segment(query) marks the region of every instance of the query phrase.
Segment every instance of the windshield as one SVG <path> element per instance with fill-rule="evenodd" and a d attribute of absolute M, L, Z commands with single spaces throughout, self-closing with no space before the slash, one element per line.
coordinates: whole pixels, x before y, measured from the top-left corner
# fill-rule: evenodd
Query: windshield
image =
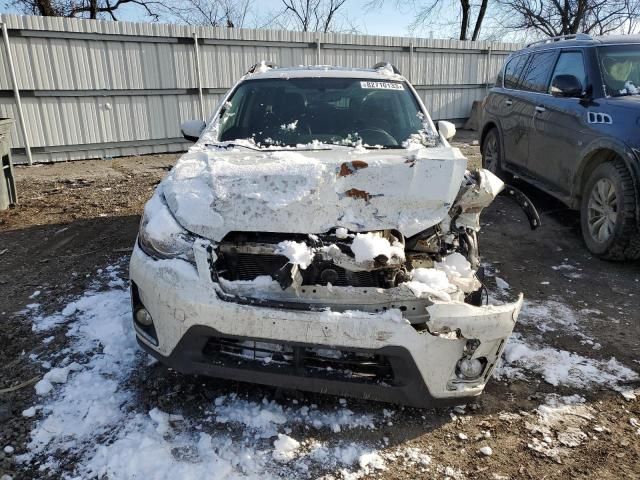
<path fill-rule="evenodd" d="M 609 96 L 613 96 L 636 95 L 640 94 L 640 44 L 635 45 L 622 45 L 603 47 L 598 48 L 598 55 L 601 66 L 605 92 Z"/>
<path fill-rule="evenodd" d="M 293 146 L 317 142 L 355 146 L 360 145 L 381 148 L 398 148 L 413 135 L 418 134 L 424 130 L 423 115 L 413 94 L 404 82 L 389 80 L 379 81 L 345 78 L 298 78 L 294 79 L 266 79 L 245 81 L 236 90 L 223 108 L 218 131 L 218 141 L 231 141 L 241 139 L 250 139 L 258 146 Z"/>

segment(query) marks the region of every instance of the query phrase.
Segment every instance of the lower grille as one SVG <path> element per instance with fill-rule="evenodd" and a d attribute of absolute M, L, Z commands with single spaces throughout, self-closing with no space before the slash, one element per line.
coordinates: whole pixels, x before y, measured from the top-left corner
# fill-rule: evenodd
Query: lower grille
<path fill-rule="evenodd" d="M 287 264 L 288 260 L 285 256 L 278 255 L 237 253 L 233 255 L 226 255 L 220 258 L 216 264 L 216 269 L 221 276 L 230 280 L 252 280 L 261 275 L 271 276 Z M 348 271 L 329 262 L 320 262 L 313 264 L 306 269 L 300 271 L 303 277 L 303 285 L 326 285 L 327 281 L 322 279 L 322 272 L 326 269 L 333 270 L 337 275 L 331 283 L 335 286 L 378 287 L 379 283 L 376 273 L 367 271 L 354 272 Z"/>
<path fill-rule="evenodd" d="M 314 378 L 337 379 L 362 383 L 383 384 L 393 384 L 394 374 L 388 358 L 382 355 L 338 349 L 301 347 L 283 343 L 275 343 L 252 340 L 244 340 L 222 337 L 210 337 L 203 350 L 204 357 L 213 363 L 228 365 L 232 363 L 234 366 Z"/>

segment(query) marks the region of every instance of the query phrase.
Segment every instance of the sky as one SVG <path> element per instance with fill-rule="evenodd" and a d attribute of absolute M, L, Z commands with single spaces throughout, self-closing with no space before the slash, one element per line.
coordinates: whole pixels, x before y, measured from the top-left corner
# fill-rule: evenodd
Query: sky
<path fill-rule="evenodd" d="M 398 6 L 396 0 L 386 0 L 382 7 L 374 9 L 367 8 L 368 0 L 348 0 L 341 10 L 342 16 L 339 20 L 345 27 L 349 24 L 355 25 L 359 33 L 375 35 L 400 36 L 414 36 L 409 27 L 415 15 L 408 6 Z M 260 15 L 265 17 L 281 8 L 281 0 L 254 0 Z M 147 21 L 142 10 L 138 7 L 131 6 L 118 15 L 121 20 L 136 21 Z M 17 13 L 16 9 L 11 6 L 11 0 L 0 0 L 0 13 Z M 436 38 L 446 38 L 450 35 L 450 31 L 441 27 L 434 27 L 433 34 Z M 425 29 L 420 32 L 415 32 L 415 36 L 430 36 L 431 30 Z M 455 12 L 451 15 L 455 18 Z"/>

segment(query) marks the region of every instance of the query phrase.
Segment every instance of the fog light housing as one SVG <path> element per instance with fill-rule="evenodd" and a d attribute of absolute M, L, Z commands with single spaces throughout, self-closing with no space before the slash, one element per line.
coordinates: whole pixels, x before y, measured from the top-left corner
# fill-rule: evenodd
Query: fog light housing
<path fill-rule="evenodd" d="M 139 308 L 135 313 L 135 318 L 138 323 L 146 327 L 150 326 L 154 323 L 153 322 L 152 318 L 149 312 L 144 308 Z"/>
<path fill-rule="evenodd" d="M 482 375 L 486 362 L 486 361 L 483 362 L 484 358 L 464 358 L 458 361 L 457 368 L 458 376 L 467 380 L 472 380 L 476 379 Z"/>

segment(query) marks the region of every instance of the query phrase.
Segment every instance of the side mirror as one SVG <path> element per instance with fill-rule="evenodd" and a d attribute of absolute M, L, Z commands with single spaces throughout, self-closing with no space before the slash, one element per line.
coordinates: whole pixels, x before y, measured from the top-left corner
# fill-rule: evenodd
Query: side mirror
<path fill-rule="evenodd" d="M 438 130 L 446 140 L 449 140 L 455 136 L 456 132 L 456 128 L 454 124 L 450 122 L 446 121 L 438 121 L 437 126 L 438 126 Z"/>
<path fill-rule="evenodd" d="M 199 138 L 206 126 L 205 122 L 201 120 L 187 120 L 181 124 L 181 131 L 185 139 L 193 142 L 197 142 Z"/>
<path fill-rule="evenodd" d="M 551 84 L 550 91 L 551 95 L 555 97 L 580 98 L 583 94 L 583 87 L 579 79 L 573 75 L 567 74 L 562 74 L 554 77 Z"/>

